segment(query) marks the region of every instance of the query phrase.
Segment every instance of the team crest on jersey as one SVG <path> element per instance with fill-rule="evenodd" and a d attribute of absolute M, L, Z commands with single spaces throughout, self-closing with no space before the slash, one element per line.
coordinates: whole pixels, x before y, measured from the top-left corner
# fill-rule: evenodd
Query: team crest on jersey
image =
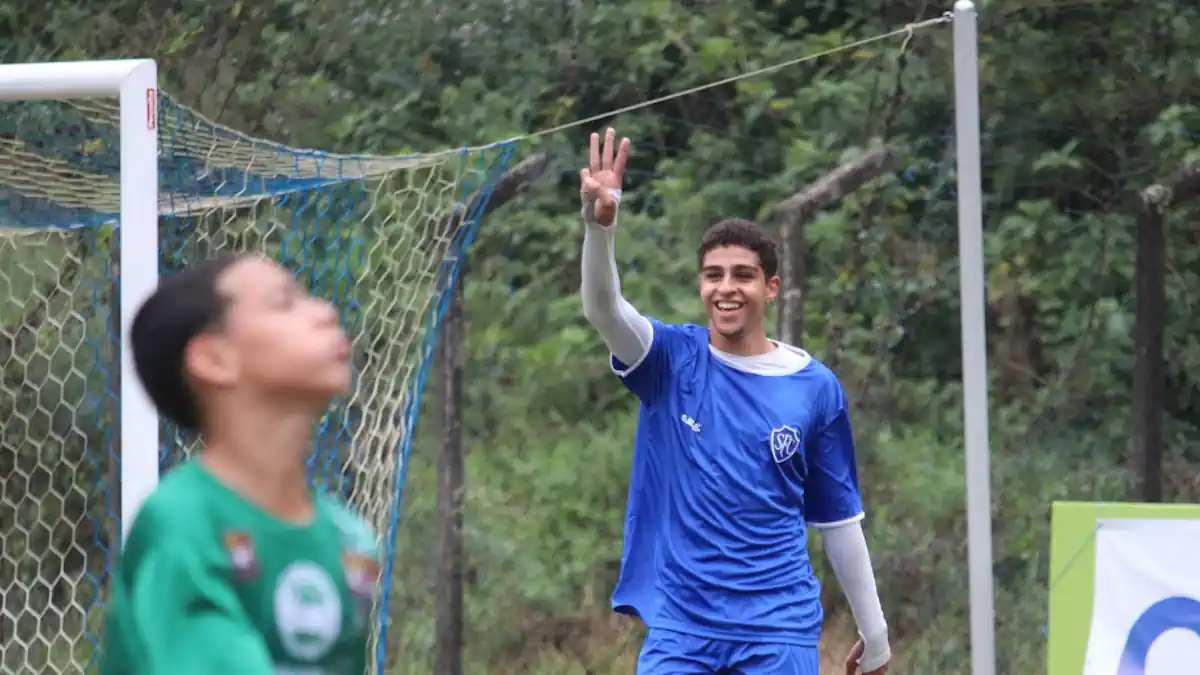
<path fill-rule="evenodd" d="M 230 531 L 223 534 L 223 542 L 228 554 L 231 568 L 234 577 L 237 581 L 246 582 L 256 578 L 259 572 L 259 565 L 254 545 L 250 536 L 244 532 Z"/>
<path fill-rule="evenodd" d="M 783 426 L 772 430 L 769 438 L 773 460 L 777 463 L 782 463 L 790 459 L 799 451 L 801 443 L 801 435 L 795 428 L 788 426 Z"/>

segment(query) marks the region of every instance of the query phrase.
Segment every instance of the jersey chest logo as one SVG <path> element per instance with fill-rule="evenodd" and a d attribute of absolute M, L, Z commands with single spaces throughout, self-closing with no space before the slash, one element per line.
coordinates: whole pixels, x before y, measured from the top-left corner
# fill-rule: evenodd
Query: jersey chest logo
<path fill-rule="evenodd" d="M 338 590 L 329 574 L 322 568 L 312 563 L 303 561 L 290 564 L 279 577 L 274 596 L 275 617 L 282 646 L 291 657 L 304 661 L 316 661 L 327 655 L 341 635 L 343 611 Z"/>
<path fill-rule="evenodd" d="M 788 425 L 772 429 L 769 440 L 773 459 L 777 463 L 782 463 L 793 457 L 799 450 L 801 443 L 801 436 L 798 430 Z"/>

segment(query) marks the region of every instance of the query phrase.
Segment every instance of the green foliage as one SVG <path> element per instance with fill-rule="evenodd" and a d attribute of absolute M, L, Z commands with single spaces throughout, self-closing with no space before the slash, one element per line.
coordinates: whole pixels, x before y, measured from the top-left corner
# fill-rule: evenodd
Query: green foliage
<path fill-rule="evenodd" d="M 804 345 L 837 369 L 855 405 L 870 538 L 899 657 L 910 672 L 961 673 L 967 670 L 966 567 L 951 36 L 949 25 L 915 32 L 901 61 L 901 38 L 807 60 L 796 66 L 648 106 L 658 97 L 881 33 L 942 10 L 915 3 L 734 0 L 548 3 L 532 0 L 276 0 L 269 2 L 154 0 L 91 5 L 17 0 L 0 5 L 0 28 L 9 61 L 152 55 L 160 61 L 164 88 L 223 124 L 297 146 L 364 152 L 419 152 L 482 144 L 598 116 L 635 140 L 618 250 L 625 294 L 642 310 L 664 320 L 698 320 L 694 249 L 699 232 L 719 217 L 740 216 L 775 223 L 775 205 L 881 136 L 895 153 L 892 169 L 821 214 L 806 227 L 808 284 Z M 1119 499 L 1126 495 L 1133 353 L 1133 277 L 1138 192 L 1196 158 L 1200 113 L 1193 104 L 1200 7 L 1177 1 L 1057 5 L 981 2 L 981 75 L 997 605 L 1002 673 L 1035 673 L 1043 668 L 1049 504 L 1056 499 Z M 515 673 L 625 672 L 638 641 L 604 618 L 619 555 L 634 406 L 609 375 L 602 344 L 579 316 L 575 171 L 589 125 L 537 137 L 521 147 L 553 153 L 555 175 L 487 221 L 473 250 L 464 295 L 469 328 L 465 427 L 468 438 L 468 672 Z M 1200 411 L 1200 314 L 1191 310 L 1200 277 L 1194 206 L 1184 204 L 1169 213 L 1168 439 L 1175 498 L 1189 499 Z M 440 424 L 432 405 L 418 431 L 402 532 L 393 655 L 395 672 L 427 672 L 433 640 L 434 456 Z M 6 383 L 45 373 L 3 362 Z M 5 335 L 21 310 L 5 308 Z M 826 595 L 837 615 L 837 590 Z"/>

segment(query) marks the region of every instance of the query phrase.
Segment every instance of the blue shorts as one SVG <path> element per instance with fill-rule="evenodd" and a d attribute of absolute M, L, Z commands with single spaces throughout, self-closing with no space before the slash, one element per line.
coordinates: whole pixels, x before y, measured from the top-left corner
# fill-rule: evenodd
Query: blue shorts
<path fill-rule="evenodd" d="M 637 675 L 819 675 L 819 648 L 782 644 L 734 642 L 704 638 L 662 629 L 650 629 L 638 659 Z"/>

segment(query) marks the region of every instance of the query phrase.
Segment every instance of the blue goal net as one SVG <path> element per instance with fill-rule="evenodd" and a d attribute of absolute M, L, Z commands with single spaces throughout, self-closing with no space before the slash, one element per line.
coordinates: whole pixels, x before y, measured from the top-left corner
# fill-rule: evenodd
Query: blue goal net
<path fill-rule="evenodd" d="M 314 293 L 332 300 L 355 344 L 353 394 L 333 405 L 319 425 L 309 467 L 314 482 L 345 497 L 380 533 L 388 555 L 372 653 L 373 672 L 382 672 L 387 659 L 389 619 L 401 608 L 391 606 L 393 570 L 408 457 L 438 327 L 483 210 L 514 149 L 509 143 L 478 150 L 403 157 L 348 156 L 286 147 L 225 129 L 162 95 L 159 101 L 159 259 L 123 260 L 114 233 L 120 225 L 120 139 L 117 101 L 0 102 L 0 418 L 0 670 L 14 675 L 87 672 L 94 666 L 106 586 L 120 531 L 120 268 L 154 264 L 162 276 L 222 251 L 257 252 L 283 262 Z M 164 470 L 191 451 L 189 441 L 163 424 L 160 465 Z"/>

